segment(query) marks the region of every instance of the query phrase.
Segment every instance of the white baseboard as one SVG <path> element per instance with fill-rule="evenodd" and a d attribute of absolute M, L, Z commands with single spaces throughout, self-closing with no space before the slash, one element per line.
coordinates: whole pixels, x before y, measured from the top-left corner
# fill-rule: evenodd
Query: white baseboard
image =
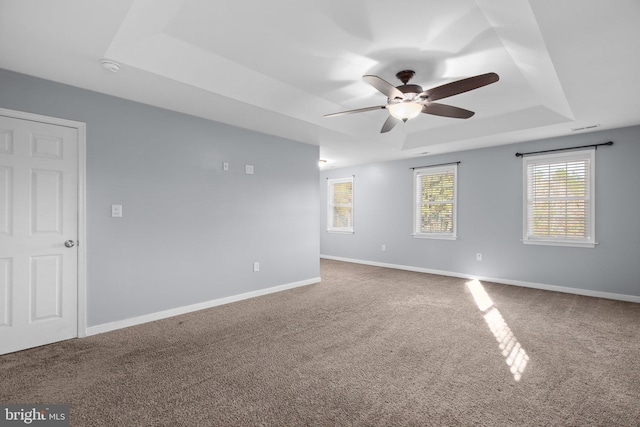
<path fill-rule="evenodd" d="M 163 319 L 175 316 L 222 305 L 243 300 L 286 290 L 294 288 L 313 284 L 321 282 L 321 278 L 318 277 L 259 290 L 217 299 L 204 302 L 153 313 L 141 316 L 98 325 L 86 328 L 86 336 L 94 335 L 145 323 Z"/>
<path fill-rule="evenodd" d="M 497 283 L 524 287 L 552 291 L 593 297 L 640 303 L 640 296 L 613 293 L 576 288 L 566 287 L 515 280 L 480 276 L 454 272 L 430 269 L 418 267 L 377 262 L 324 255 L 320 255 L 321 258 L 333 260 L 374 266 L 411 271 L 468 279 L 477 279 L 477 280 Z"/>

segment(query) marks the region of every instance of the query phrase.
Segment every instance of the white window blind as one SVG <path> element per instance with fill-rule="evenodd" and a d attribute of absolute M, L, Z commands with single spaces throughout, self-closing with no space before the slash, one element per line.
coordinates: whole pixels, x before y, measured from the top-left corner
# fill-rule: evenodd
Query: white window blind
<path fill-rule="evenodd" d="M 443 166 L 414 169 L 414 236 L 418 237 L 456 239 L 456 214 L 457 180 L 457 164 Z"/>
<path fill-rule="evenodd" d="M 348 178 L 328 179 L 328 231 L 333 232 L 340 232 L 353 233 L 353 176 Z"/>
<path fill-rule="evenodd" d="M 523 243 L 592 247 L 595 246 L 593 189 L 594 175 L 594 149 L 579 151 L 524 157 L 525 210 Z"/>

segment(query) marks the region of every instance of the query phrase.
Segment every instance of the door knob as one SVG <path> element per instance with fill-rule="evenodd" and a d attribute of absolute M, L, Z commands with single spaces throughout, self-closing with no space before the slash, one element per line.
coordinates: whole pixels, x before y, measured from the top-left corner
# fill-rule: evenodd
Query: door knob
<path fill-rule="evenodd" d="M 65 247 L 70 248 L 72 248 L 75 244 L 76 243 L 72 240 L 68 240 L 64 242 Z"/>

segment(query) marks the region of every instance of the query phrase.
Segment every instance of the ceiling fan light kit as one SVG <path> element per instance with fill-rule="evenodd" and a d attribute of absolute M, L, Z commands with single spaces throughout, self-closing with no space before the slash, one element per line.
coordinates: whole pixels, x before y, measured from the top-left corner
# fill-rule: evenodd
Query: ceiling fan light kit
<path fill-rule="evenodd" d="M 396 118 L 405 121 L 409 119 L 413 118 L 419 115 L 422 111 L 423 106 L 415 102 L 409 101 L 403 101 L 395 104 L 391 104 L 387 107 L 391 115 Z"/>
<path fill-rule="evenodd" d="M 385 133 L 391 130 L 400 120 L 404 122 L 417 116 L 421 113 L 453 118 L 467 119 L 475 114 L 474 112 L 453 106 L 432 102 L 434 101 L 476 89 L 496 82 L 500 79 L 497 74 L 492 72 L 452 82 L 424 91 L 421 86 L 407 83 L 416 73 L 412 70 L 402 70 L 395 75 L 404 84 L 396 87 L 376 75 L 364 75 L 363 79 L 387 97 L 387 105 L 362 108 L 324 115 L 327 117 L 333 117 L 341 115 L 388 108 L 390 115 L 381 128 L 381 133 Z"/>

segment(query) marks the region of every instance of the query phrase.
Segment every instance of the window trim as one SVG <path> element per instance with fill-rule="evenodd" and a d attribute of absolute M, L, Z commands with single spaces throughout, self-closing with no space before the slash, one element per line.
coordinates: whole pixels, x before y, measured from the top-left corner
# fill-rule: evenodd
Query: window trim
<path fill-rule="evenodd" d="M 458 192 L 458 180 L 457 175 L 458 165 L 454 163 L 448 165 L 423 167 L 414 169 L 413 178 L 413 232 L 412 234 L 414 238 L 444 240 L 455 240 L 458 238 L 457 233 L 457 210 L 458 204 L 457 200 Z M 446 172 L 453 171 L 453 224 L 451 233 L 426 233 L 418 231 L 418 226 L 420 221 L 418 217 L 418 185 L 419 176 L 424 175 L 434 175 Z"/>
<path fill-rule="evenodd" d="M 573 247 L 594 248 L 597 244 L 595 236 L 595 148 L 584 150 L 577 150 L 569 152 L 523 156 L 523 226 L 522 243 L 529 245 L 559 246 L 568 247 Z M 589 206 L 589 227 L 588 238 L 572 239 L 533 237 L 528 237 L 528 194 L 529 190 L 528 173 L 529 164 L 536 163 L 540 164 L 542 159 L 549 162 L 549 163 L 585 159 L 589 160 L 588 198 Z"/>
<path fill-rule="evenodd" d="M 328 186 L 327 187 L 327 232 L 339 234 L 354 234 L 354 192 L 354 177 L 350 175 L 350 177 L 327 179 Z M 344 183 L 349 181 L 352 185 L 351 190 L 351 227 L 332 227 L 333 223 L 333 200 L 332 196 L 334 184 Z"/>

